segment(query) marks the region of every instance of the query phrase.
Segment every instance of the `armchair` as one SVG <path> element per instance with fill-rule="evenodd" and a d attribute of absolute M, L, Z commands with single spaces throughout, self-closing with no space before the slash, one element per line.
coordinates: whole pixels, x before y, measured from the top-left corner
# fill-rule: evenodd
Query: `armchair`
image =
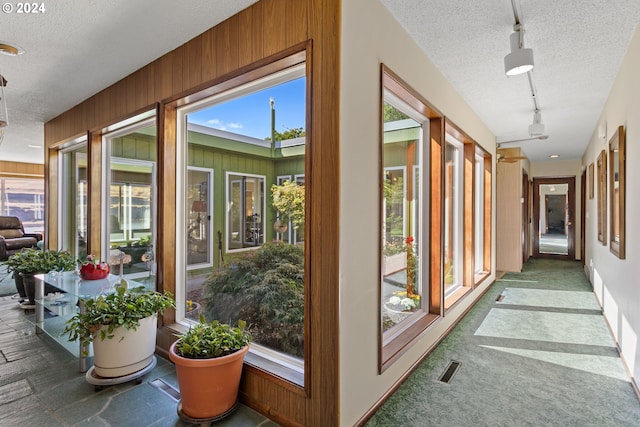
<path fill-rule="evenodd" d="M 19 218 L 12 216 L 0 216 L 0 261 L 7 260 L 9 256 L 25 248 L 30 248 L 37 247 L 37 243 L 42 239 L 42 235 L 35 233 L 33 234 L 25 233 L 24 228 Z"/>

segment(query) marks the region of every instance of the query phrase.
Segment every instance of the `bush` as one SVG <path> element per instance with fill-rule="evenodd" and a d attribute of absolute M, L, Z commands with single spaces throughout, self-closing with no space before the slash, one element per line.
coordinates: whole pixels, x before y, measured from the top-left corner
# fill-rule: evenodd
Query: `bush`
<path fill-rule="evenodd" d="M 304 341 L 304 253 L 301 247 L 282 242 L 265 243 L 259 250 L 246 253 L 227 269 L 212 274 L 204 283 L 204 312 L 206 318 L 219 320 L 224 323 L 235 324 L 242 319 L 246 320 L 248 327 L 256 342 L 277 350 L 299 357 L 303 357 Z"/>

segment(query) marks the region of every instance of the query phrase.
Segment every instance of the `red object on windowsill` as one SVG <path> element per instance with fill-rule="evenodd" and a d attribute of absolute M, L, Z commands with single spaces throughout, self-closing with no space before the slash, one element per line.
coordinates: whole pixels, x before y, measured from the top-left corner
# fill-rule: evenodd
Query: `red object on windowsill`
<path fill-rule="evenodd" d="M 98 264 L 88 263 L 83 265 L 80 269 L 80 275 L 82 279 L 87 280 L 98 280 L 106 278 L 110 272 L 110 268 L 109 264 L 103 262 Z"/>

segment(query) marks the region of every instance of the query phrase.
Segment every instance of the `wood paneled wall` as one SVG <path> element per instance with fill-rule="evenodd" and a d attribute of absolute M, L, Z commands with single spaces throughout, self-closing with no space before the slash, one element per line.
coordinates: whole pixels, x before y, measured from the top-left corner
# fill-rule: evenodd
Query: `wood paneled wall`
<path fill-rule="evenodd" d="M 44 178 L 45 169 L 43 164 L 39 164 L 7 161 L 0 161 L 0 177 L 13 178 Z"/>
<path fill-rule="evenodd" d="M 522 205 L 521 201 L 522 177 L 522 170 L 521 162 L 498 162 L 496 170 L 496 198 L 496 270 L 501 271 L 521 272 L 522 267 Z M 514 157 L 521 156 L 521 148 L 505 148 L 498 151 L 506 157 Z"/>
<path fill-rule="evenodd" d="M 307 133 L 310 137 L 307 154 L 306 183 L 310 196 L 307 200 L 308 238 L 305 243 L 309 259 L 307 273 L 307 340 L 305 388 L 299 388 L 253 368 L 246 368 L 243 375 L 241 395 L 244 402 L 284 425 L 326 426 L 339 424 L 338 272 L 339 173 L 339 86 L 340 0 L 262 0 L 142 68 L 45 124 L 45 140 L 48 149 L 52 149 L 47 164 L 48 187 L 47 194 L 50 211 L 55 212 L 57 192 L 55 160 L 57 153 L 54 147 L 73 136 L 89 131 L 89 166 L 96 169 L 90 173 L 90 250 L 97 250 L 100 212 L 100 134 L 102 129 L 138 113 L 159 106 L 158 127 L 158 225 L 163 231 L 158 237 L 158 280 L 167 290 L 175 289 L 175 257 L 173 250 L 175 239 L 176 120 L 175 101 L 188 102 L 188 95 L 241 74 L 259 64 L 270 63 L 270 57 L 295 48 L 307 50 L 307 75 L 309 79 Z M 170 330 L 160 330 L 159 340 L 166 345 L 170 338 Z M 58 215 L 48 215 L 48 228 L 57 228 Z M 162 320 L 166 326 L 174 321 L 174 313 L 168 313 Z"/>

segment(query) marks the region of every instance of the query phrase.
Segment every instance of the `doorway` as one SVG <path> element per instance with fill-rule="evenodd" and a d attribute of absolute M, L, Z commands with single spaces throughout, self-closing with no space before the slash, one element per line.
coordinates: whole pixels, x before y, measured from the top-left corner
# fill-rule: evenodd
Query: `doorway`
<path fill-rule="evenodd" d="M 575 210 L 575 177 L 556 177 L 552 178 L 533 178 L 533 213 L 534 217 L 533 224 L 533 257 L 575 260 L 575 230 L 574 226 Z"/>

